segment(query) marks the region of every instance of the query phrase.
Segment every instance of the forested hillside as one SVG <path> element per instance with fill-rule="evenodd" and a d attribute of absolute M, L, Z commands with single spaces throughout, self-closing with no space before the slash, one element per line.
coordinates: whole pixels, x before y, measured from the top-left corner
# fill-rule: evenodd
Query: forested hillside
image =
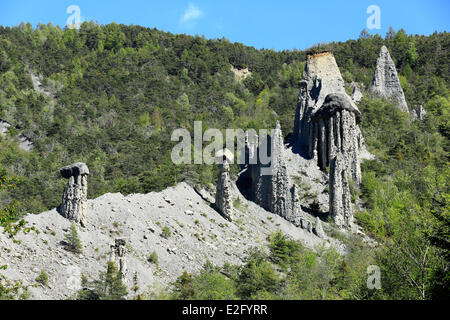
<path fill-rule="evenodd" d="M 171 146 L 170 135 L 175 128 L 193 129 L 193 120 L 203 120 L 203 128 L 272 128 L 278 118 L 285 134 L 292 129 L 300 82 L 306 59 L 306 51 L 287 51 L 259 50 L 223 39 L 212 40 L 184 35 L 176 35 L 142 27 L 111 24 L 103 26 L 84 22 L 79 30 L 66 30 L 50 25 L 39 25 L 35 30 L 28 23 L 12 28 L 0 26 L 0 118 L 13 125 L 5 136 L 0 136 L 0 166 L 20 181 L 14 189 L 3 190 L 0 200 L 0 207 L 11 205 L 3 214 L 2 221 L 14 220 L 26 212 L 37 213 L 58 206 L 65 181 L 59 178 L 59 167 L 78 161 L 89 163 L 89 199 L 108 192 L 143 193 L 159 190 L 184 180 L 197 184 L 214 183 L 217 174 L 215 166 L 197 165 L 174 166 L 170 159 Z M 392 106 L 388 101 L 369 99 L 367 93 L 359 105 L 362 115 L 361 127 L 369 150 L 377 159 L 362 163 L 363 183 L 361 190 L 352 190 L 354 198 L 361 198 L 365 206 L 356 216 L 367 232 L 385 245 L 371 256 L 382 267 L 384 288 L 378 298 L 448 298 L 449 190 L 450 170 L 448 161 L 450 125 L 449 81 L 449 36 L 447 32 L 424 36 L 414 36 L 392 30 L 385 38 L 362 32 L 358 40 L 318 45 L 310 50 L 332 49 L 345 81 L 363 83 L 366 89 L 370 86 L 380 47 L 385 43 L 395 61 L 409 108 L 422 105 L 427 112 L 425 121 L 413 121 Z M 21 150 L 11 138 L 20 132 L 34 142 L 32 151 Z M 345 278 L 345 261 L 339 261 L 339 268 L 330 271 L 330 284 L 338 273 Z M 232 69 L 248 68 L 251 75 L 243 79 L 236 78 Z M 332 298 L 358 298 L 347 292 L 334 291 Z M 43 90 L 35 91 L 31 75 L 39 77 Z M 264 288 L 241 296 L 261 296 Z"/>

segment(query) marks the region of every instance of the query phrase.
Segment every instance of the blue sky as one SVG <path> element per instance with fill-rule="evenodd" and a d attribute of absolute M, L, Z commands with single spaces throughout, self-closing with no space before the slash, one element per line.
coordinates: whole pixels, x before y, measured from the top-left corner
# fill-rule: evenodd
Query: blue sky
<path fill-rule="evenodd" d="M 199 34 L 211 39 L 225 37 L 231 41 L 235 41 L 260 48 L 271 48 L 276 50 L 291 49 L 305 49 L 318 42 L 343 41 L 357 38 L 363 28 L 366 28 L 366 22 L 370 15 L 366 11 L 371 4 L 380 7 L 381 29 L 367 30 L 373 34 L 378 33 L 384 37 L 391 24 L 396 30 L 404 28 L 408 34 L 430 34 L 436 31 L 449 31 L 450 19 L 450 0 L 345 0 L 341 1 L 313 0 L 261 0 L 257 1 L 249 0 L 194 0 L 180 1 L 168 0 L 162 1 L 146 0 L 109 1 L 91 0 L 50 0 L 46 1 L 18 0 L 0 0 L 0 25 L 12 26 L 29 21 L 34 27 L 37 23 L 46 23 L 51 22 L 55 25 L 65 26 L 69 15 L 65 10 L 71 5 L 76 5 L 80 8 L 82 20 L 94 20 L 101 24 L 107 24 L 111 22 L 139 25 L 176 33 Z"/>

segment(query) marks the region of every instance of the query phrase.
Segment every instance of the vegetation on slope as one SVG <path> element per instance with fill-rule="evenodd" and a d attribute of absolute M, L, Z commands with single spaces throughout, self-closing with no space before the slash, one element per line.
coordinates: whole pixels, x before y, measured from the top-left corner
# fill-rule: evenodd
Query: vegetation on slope
<path fill-rule="evenodd" d="M 159 190 L 183 180 L 204 184 L 214 182 L 217 174 L 215 166 L 197 165 L 174 166 L 170 158 L 170 136 L 174 128 L 186 128 L 192 132 L 194 120 L 203 120 L 203 128 L 269 128 L 279 119 L 285 134 L 292 130 L 299 83 L 307 52 L 259 50 L 222 39 L 213 40 L 161 32 L 155 29 L 113 24 L 102 26 L 84 22 L 79 30 L 62 30 L 51 25 L 40 25 L 34 30 L 28 23 L 12 28 L 0 26 L 0 117 L 14 125 L 7 134 L 13 136 L 20 131 L 35 142 L 32 152 L 23 151 L 7 137 L 0 137 L 0 165 L 8 171 L 0 171 L 1 177 L 16 176 L 22 181 L 14 190 L 5 189 L 0 192 L 0 204 L 8 206 L 0 215 L 2 223 L 10 224 L 26 212 L 39 212 L 58 206 L 64 182 L 58 175 L 59 168 L 75 161 L 83 161 L 89 164 L 89 198 L 108 192 L 141 193 Z M 346 82 L 357 81 L 369 87 L 381 44 L 387 45 L 399 70 L 400 80 L 410 108 L 422 104 L 427 112 L 425 122 L 410 121 L 387 101 L 365 98 L 359 106 L 363 114 L 362 129 L 369 149 L 377 158 L 362 165 L 363 183 L 360 194 L 365 206 L 356 216 L 367 232 L 382 244 L 370 257 L 382 270 L 382 290 L 367 294 L 360 285 L 368 258 L 362 258 L 344 268 L 349 273 L 334 270 L 325 284 L 305 284 L 302 274 L 310 269 L 319 268 L 321 259 L 294 246 L 288 250 L 298 250 L 302 259 L 284 260 L 282 254 L 269 262 L 257 255 L 251 255 L 245 269 L 224 276 L 231 281 L 249 270 L 261 272 L 261 277 L 243 287 L 224 283 L 213 267 L 207 269 L 197 285 L 201 287 L 210 281 L 223 288 L 207 297 L 243 297 L 376 298 L 415 299 L 448 297 L 449 187 L 449 168 L 448 161 L 450 120 L 449 95 L 449 37 L 447 32 L 424 36 L 411 36 L 402 30 L 389 32 L 384 39 L 363 31 L 358 40 L 320 45 L 313 50 L 332 50 Z M 242 81 L 237 81 L 230 67 L 250 69 L 251 76 Z M 40 75 L 42 84 L 49 95 L 34 91 L 30 74 Z M 339 266 L 350 257 L 335 257 L 330 253 L 331 264 Z M 183 297 L 182 288 L 193 279 L 186 275 L 176 292 Z M 313 266 L 303 264 L 318 258 Z M 270 268 L 280 269 L 284 276 L 275 272 Z"/>

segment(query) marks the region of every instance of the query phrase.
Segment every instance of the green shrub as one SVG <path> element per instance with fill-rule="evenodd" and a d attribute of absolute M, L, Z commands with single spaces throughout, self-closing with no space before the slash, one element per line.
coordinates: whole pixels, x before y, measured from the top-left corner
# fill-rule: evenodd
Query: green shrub
<path fill-rule="evenodd" d="M 11 300 L 15 299 L 20 298 L 20 290 L 23 289 L 25 290 L 24 294 L 28 293 L 26 292 L 27 288 L 22 287 L 22 281 L 18 280 L 14 280 L 12 281 L 7 279 L 4 275 L 0 274 L 0 300 Z"/>
<path fill-rule="evenodd" d="M 45 270 L 42 270 L 41 272 L 35 280 L 38 283 L 44 286 L 48 286 L 48 283 L 49 279 L 48 275 Z"/>
<path fill-rule="evenodd" d="M 238 198 L 233 201 L 233 205 L 236 209 L 240 209 L 242 205 L 242 202 L 239 196 Z"/>
<path fill-rule="evenodd" d="M 166 226 L 162 228 L 162 232 L 161 232 L 160 236 L 166 239 L 170 238 L 171 236 L 171 232 L 169 228 L 169 227 Z"/>
<path fill-rule="evenodd" d="M 107 265 L 107 271 L 101 273 L 99 279 L 90 282 L 84 279 L 87 290 L 82 289 L 77 292 L 76 299 L 79 300 L 122 300 L 127 294 L 127 290 L 125 286 L 122 281 L 122 276 L 120 272 L 111 260 Z"/>
<path fill-rule="evenodd" d="M 279 229 L 278 231 L 270 235 L 270 242 L 269 246 L 271 254 L 271 258 L 275 263 L 279 264 L 282 268 L 286 268 L 290 264 L 297 259 L 302 249 L 302 245 L 297 241 L 292 240 L 287 238 Z"/>
<path fill-rule="evenodd" d="M 229 300 L 236 299 L 236 288 L 233 281 L 222 273 L 221 272 L 220 268 L 213 266 L 211 262 L 207 261 L 198 275 L 190 275 L 185 271 L 177 280 L 174 284 L 171 295 L 172 299 L 181 299 L 210 300 Z"/>
<path fill-rule="evenodd" d="M 193 276 L 186 271 L 184 271 L 181 276 L 177 278 L 177 279 L 173 285 L 173 291 L 172 296 L 174 299 L 185 300 L 192 299 L 194 295 L 194 291 L 192 278 Z"/>
<path fill-rule="evenodd" d="M 154 250 L 149 256 L 147 260 L 149 262 L 157 265 L 158 263 L 158 256 L 156 252 Z"/>
<path fill-rule="evenodd" d="M 70 251 L 74 253 L 82 253 L 82 246 L 81 241 L 79 238 L 77 229 L 75 223 L 72 223 L 70 227 L 70 233 L 65 235 L 66 244 L 65 248 Z"/>
<path fill-rule="evenodd" d="M 247 262 L 242 268 L 237 278 L 237 284 L 236 282 L 238 296 L 242 299 L 251 299 L 259 297 L 262 295 L 275 294 L 280 283 L 280 279 L 271 263 L 268 262 L 265 254 L 257 249 L 250 252 Z"/>

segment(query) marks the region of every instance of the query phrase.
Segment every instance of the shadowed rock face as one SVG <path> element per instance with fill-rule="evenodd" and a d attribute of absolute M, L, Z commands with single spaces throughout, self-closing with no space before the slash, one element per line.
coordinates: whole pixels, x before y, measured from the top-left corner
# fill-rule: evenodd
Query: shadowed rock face
<path fill-rule="evenodd" d="M 80 162 L 70 165 L 71 166 L 66 166 L 60 169 L 61 176 L 68 179 L 72 176 L 85 175 L 89 175 L 89 170 L 86 164 Z"/>
<path fill-rule="evenodd" d="M 361 115 L 360 111 L 353 105 L 346 95 L 339 93 L 332 93 L 327 95 L 322 106 L 315 112 L 314 117 L 316 119 L 321 119 L 319 118 L 327 119 L 334 116 L 338 112 L 342 112 L 342 110 L 346 110 L 350 112 L 354 113 L 357 118 L 358 122 L 360 121 Z"/>
<path fill-rule="evenodd" d="M 85 163 L 78 162 L 60 169 L 61 176 L 69 180 L 68 181 L 63 194 L 60 210 L 61 215 L 82 225 L 82 226 L 86 226 L 87 207 L 87 177 L 89 174 L 89 170 Z"/>
<path fill-rule="evenodd" d="M 282 216 L 287 220 L 299 226 L 302 215 L 302 212 L 297 194 L 296 186 L 288 174 L 284 146 L 284 141 L 279 122 L 277 122 L 276 126 L 271 136 L 265 137 L 262 141 L 267 143 L 271 160 L 269 164 L 262 164 L 259 160 L 257 164 L 250 164 L 248 168 L 252 183 L 250 193 L 250 199 L 265 209 L 275 214 Z M 258 156 L 258 147 L 251 154 Z"/>
<path fill-rule="evenodd" d="M 395 102 L 398 109 L 409 114 L 408 106 L 400 83 L 395 65 L 386 46 L 382 46 L 378 59 L 372 83 L 370 90 L 372 94 L 378 97 L 391 99 Z"/>

